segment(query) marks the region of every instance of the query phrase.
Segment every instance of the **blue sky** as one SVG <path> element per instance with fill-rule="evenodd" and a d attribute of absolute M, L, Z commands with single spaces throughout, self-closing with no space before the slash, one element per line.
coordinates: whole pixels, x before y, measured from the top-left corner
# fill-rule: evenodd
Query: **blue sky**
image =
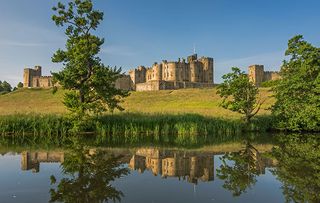
<path fill-rule="evenodd" d="M 215 82 L 221 82 L 221 76 L 230 71 L 230 67 L 237 66 L 245 70 L 252 64 L 264 64 L 267 70 L 278 70 L 282 62 L 288 39 L 297 34 L 303 34 L 306 40 L 317 46 L 320 46 L 320 0 L 204 0 L 94 0 L 95 8 L 105 12 L 105 18 L 98 31 L 98 35 L 105 38 L 106 42 L 101 53 L 101 58 L 106 65 L 122 67 L 126 71 L 139 65 L 149 66 L 164 59 L 173 60 L 187 56 L 193 53 L 193 48 L 195 44 L 198 55 L 214 57 L 215 61 Z M 57 71 L 61 69 L 61 65 L 51 63 L 51 57 L 55 50 L 64 47 L 65 37 L 62 29 L 55 26 L 51 19 L 52 13 L 51 8 L 59 1 L 55 0 L 1 0 L 0 13 L 0 80 L 6 80 L 15 85 L 22 80 L 23 68 L 38 65 L 43 66 L 44 74 L 48 75 L 51 71 Z"/>

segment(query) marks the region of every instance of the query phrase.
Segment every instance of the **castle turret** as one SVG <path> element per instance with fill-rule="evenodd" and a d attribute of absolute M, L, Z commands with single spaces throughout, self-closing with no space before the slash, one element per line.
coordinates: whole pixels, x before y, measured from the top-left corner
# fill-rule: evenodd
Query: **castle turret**
<path fill-rule="evenodd" d="M 32 69 L 28 68 L 24 69 L 23 82 L 25 88 L 30 87 L 38 87 L 38 83 L 37 78 L 40 78 L 42 74 L 42 70 L 41 66 L 35 66 L 34 69 Z"/>
<path fill-rule="evenodd" d="M 249 65 L 249 70 L 248 77 L 249 75 L 249 80 L 255 84 L 256 86 L 260 86 L 263 81 L 264 75 L 264 66 L 262 65 L 251 65 L 250 67 Z"/>
<path fill-rule="evenodd" d="M 202 57 L 200 60 L 202 64 L 203 70 L 203 81 L 201 82 L 206 83 L 208 83 L 213 84 L 214 82 L 213 76 L 214 72 L 214 62 L 213 58 L 206 57 Z"/>

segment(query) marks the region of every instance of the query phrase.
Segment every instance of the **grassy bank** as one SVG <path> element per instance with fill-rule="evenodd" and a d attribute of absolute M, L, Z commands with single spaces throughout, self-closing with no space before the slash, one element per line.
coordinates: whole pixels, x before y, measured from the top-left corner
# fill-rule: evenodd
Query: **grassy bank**
<path fill-rule="evenodd" d="M 122 105 L 125 109 L 125 113 L 137 113 L 160 114 L 196 114 L 213 117 L 238 119 L 241 115 L 240 114 L 228 111 L 219 106 L 221 99 L 216 93 L 216 88 L 209 89 L 192 89 L 172 90 L 148 92 L 131 92 L 131 95 L 126 99 Z M 67 112 L 62 103 L 64 91 L 60 90 L 53 96 L 51 89 L 23 89 L 4 95 L 0 95 L 0 115 L 23 114 L 29 113 L 52 114 L 64 114 Z M 260 91 L 262 100 L 266 99 L 259 114 L 262 115 L 270 114 L 268 108 L 274 103 L 274 99 L 270 97 L 271 93 L 268 88 L 261 88 Z"/>
<path fill-rule="evenodd" d="M 273 103 L 269 89 L 261 89 L 261 98 L 267 98 L 258 117 L 250 126 L 246 126 L 240 119 L 241 115 L 224 109 L 218 105 L 222 101 L 216 93 L 216 88 L 209 89 L 189 89 L 169 91 L 141 92 L 132 92 L 122 105 L 126 110 L 123 112 L 117 112 L 113 115 L 107 115 L 90 119 L 81 125 L 81 131 L 97 134 L 101 142 L 120 143 L 137 143 L 142 140 L 154 143 L 159 142 L 166 142 L 191 143 L 195 144 L 228 139 L 245 131 L 266 131 L 271 126 L 272 120 L 269 115 L 271 113 L 267 110 Z M 73 125 L 66 116 L 67 112 L 62 103 L 64 91 L 60 89 L 54 96 L 51 89 L 22 89 L 0 97 L 0 135 L 35 135 L 44 139 L 58 139 L 72 133 Z"/>
<path fill-rule="evenodd" d="M 180 145 L 193 145 L 225 141 L 232 139 L 237 136 L 241 135 L 242 132 L 251 131 L 266 131 L 268 126 L 270 126 L 272 121 L 269 117 L 259 117 L 253 121 L 250 126 L 245 125 L 241 120 L 235 119 L 229 119 L 208 117 L 192 114 L 175 115 L 163 114 L 142 114 L 122 113 L 124 114 L 109 115 L 92 118 L 81 125 L 81 132 L 86 132 L 96 134 L 97 143 L 111 143 L 115 144 L 147 142 L 154 143 L 176 143 Z M 72 129 L 73 126 L 67 117 L 56 115 L 12 115 L 0 117 L 0 134 L 3 136 L 27 136 L 32 135 L 36 138 L 53 140 L 66 138 L 69 134 L 73 134 Z"/>

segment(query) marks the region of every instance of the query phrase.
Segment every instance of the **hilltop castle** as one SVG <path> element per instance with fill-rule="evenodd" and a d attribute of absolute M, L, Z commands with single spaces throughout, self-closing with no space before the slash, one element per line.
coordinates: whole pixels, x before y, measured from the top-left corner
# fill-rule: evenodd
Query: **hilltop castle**
<path fill-rule="evenodd" d="M 198 59 L 197 54 L 188 57 L 187 61 L 184 59 L 176 61 L 170 62 L 163 60 L 161 64 L 154 63 L 152 67 L 147 68 L 143 66 L 139 66 L 138 68 L 130 70 L 129 72 L 130 80 L 127 84 L 131 84 L 133 90 L 140 91 L 164 90 L 167 89 L 193 88 L 200 87 L 212 87 L 214 83 L 213 75 L 214 73 L 214 62 L 213 58 L 206 57 L 202 57 Z"/>
<path fill-rule="evenodd" d="M 154 63 L 152 67 L 139 66 L 138 68 L 130 70 L 128 75 L 123 74 L 115 83 L 115 87 L 120 89 L 141 91 L 145 91 L 187 88 L 191 88 L 212 87 L 214 84 L 213 73 L 214 75 L 214 62 L 213 58 L 206 57 L 202 57 L 198 59 L 197 54 L 188 57 L 186 62 L 186 59 L 170 62 L 163 60 L 161 64 Z M 38 87 L 45 88 L 53 87 L 52 76 L 42 76 L 41 66 L 36 66 L 32 69 L 28 68 L 24 69 L 23 82 L 25 88 L 34 88 Z"/>
<path fill-rule="evenodd" d="M 42 67 L 40 66 L 35 66 L 33 69 L 29 68 L 24 69 L 23 82 L 23 87 L 28 88 L 33 88 L 37 87 L 48 88 L 53 86 L 52 80 L 52 76 L 42 76 Z"/>
<path fill-rule="evenodd" d="M 248 74 L 250 81 L 252 81 L 257 87 L 261 86 L 261 83 L 264 82 L 272 80 L 276 80 L 281 79 L 279 72 L 273 71 L 264 71 L 264 66 L 262 65 L 250 65 L 248 69 Z"/>

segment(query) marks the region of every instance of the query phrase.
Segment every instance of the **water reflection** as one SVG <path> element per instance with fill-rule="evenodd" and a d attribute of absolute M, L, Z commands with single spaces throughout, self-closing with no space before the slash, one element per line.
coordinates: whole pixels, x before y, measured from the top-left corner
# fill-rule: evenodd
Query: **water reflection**
<path fill-rule="evenodd" d="M 63 174 L 68 176 L 57 182 L 55 176 L 51 176 L 51 184 L 57 188 L 50 190 L 51 197 L 50 202 L 64 202 L 68 203 L 79 202 L 109 202 L 107 200 L 120 201 L 123 193 L 112 186 L 111 182 L 128 174 L 128 168 L 122 167 L 120 162 L 121 156 L 115 156 L 102 150 L 90 150 L 82 145 L 76 145 L 72 146 L 72 150 L 67 152 L 64 157 L 64 161 L 61 165 Z"/>
<path fill-rule="evenodd" d="M 163 150 L 146 148 L 137 150 L 130 160 L 129 167 L 134 170 L 138 170 L 141 174 L 146 170 L 150 170 L 155 175 L 160 175 L 164 178 L 173 177 L 177 177 L 180 181 L 180 179 L 187 180 L 188 182 L 197 184 L 199 179 L 204 182 L 208 181 L 212 181 L 214 178 L 214 162 L 213 155 L 207 154 L 200 154 L 192 153 L 170 150 Z"/>
<path fill-rule="evenodd" d="M 55 171 L 55 176 L 48 175 L 46 180 L 52 184 L 45 190 L 50 191 L 48 200 L 52 202 L 104 202 L 113 201 L 134 202 L 172 202 L 173 200 L 187 202 L 212 202 L 211 195 L 215 194 L 217 199 L 221 194 L 221 200 L 245 202 L 270 202 L 270 199 L 260 198 L 264 195 L 276 196 L 273 202 L 320 202 L 320 135 L 308 135 L 292 134 L 290 135 L 279 135 L 273 149 L 268 145 L 263 145 L 247 140 L 236 144 L 206 147 L 202 149 L 177 149 L 157 147 L 122 148 L 111 148 L 99 147 L 75 140 L 72 145 L 65 149 L 20 151 L 20 166 L 16 168 L 26 171 L 31 171 L 30 175 L 39 178 L 35 173 L 43 173 L 49 163 L 59 163 L 61 171 Z M 188 188 L 194 184 L 201 194 L 195 198 L 190 194 L 181 194 L 181 188 Z M 178 194 L 172 194 L 172 199 L 168 201 L 165 194 L 166 188 L 173 190 Z M 151 195 L 162 194 L 160 199 L 144 199 Z M 139 200 L 133 201 L 138 192 L 143 192 L 146 196 L 140 194 Z M 4 190 L 4 184 L 1 180 L 0 189 Z M 141 191 L 144 184 L 150 184 Z M 6 151 L 0 147 L 2 153 Z M 0 169 L 0 173 L 6 170 Z"/>
<path fill-rule="evenodd" d="M 239 196 L 243 193 L 249 188 L 253 187 L 257 181 L 257 176 L 264 174 L 266 167 L 275 167 L 276 161 L 269 158 L 263 157 L 261 153 L 248 141 L 245 141 L 245 148 L 237 152 L 233 152 L 227 153 L 220 158 L 222 164 L 218 170 L 217 168 L 217 174 L 218 178 L 224 181 L 223 187 L 228 190 L 232 192 L 233 196 Z"/>
<path fill-rule="evenodd" d="M 38 173 L 40 170 L 40 163 L 63 163 L 64 161 L 64 152 L 57 152 L 53 151 L 49 152 L 31 152 L 25 151 L 21 153 L 21 168 L 23 171 L 27 171 L 31 170 L 34 173 Z"/>
<path fill-rule="evenodd" d="M 314 135 L 310 134 L 306 135 L 298 134 L 293 134 L 279 137 L 279 146 L 275 147 L 272 154 L 277 159 L 279 163 L 273 171 L 275 176 L 283 183 L 282 190 L 287 202 L 320 202 L 320 135 Z"/>

